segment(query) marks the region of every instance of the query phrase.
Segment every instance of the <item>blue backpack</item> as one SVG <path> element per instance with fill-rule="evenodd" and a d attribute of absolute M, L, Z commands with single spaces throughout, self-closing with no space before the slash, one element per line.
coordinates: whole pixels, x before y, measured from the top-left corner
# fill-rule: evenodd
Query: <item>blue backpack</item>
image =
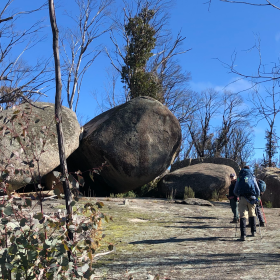
<path fill-rule="evenodd" d="M 254 180 L 254 176 L 251 170 L 249 169 L 242 169 L 239 174 L 238 181 L 238 185 L 240 192 L 240 196 L 248 197 L 255 196 L 256 196 L 255 189 Z"/>
<path fill-rule="evenodd" d="M 266 188 L 266 183 L 262 180 L 259 179 L 257 182 L 258 184 L 258 186 L 260 190 L 260 192 L 263 192 L 261 193 L 265 192 Z"/>

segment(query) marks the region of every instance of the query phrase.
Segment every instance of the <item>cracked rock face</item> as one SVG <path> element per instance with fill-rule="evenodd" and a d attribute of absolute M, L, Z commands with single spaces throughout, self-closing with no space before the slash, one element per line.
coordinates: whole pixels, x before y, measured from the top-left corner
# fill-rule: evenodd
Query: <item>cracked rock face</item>
<path fill-rule="evenodd" d="M 29 104 L 24 104 L 12 109 L 5 110 L 0 113 L 0 126 L 1 132 L 0 137 L 0 152 L 1 156 L 0 167 L 1 171 L 8 170 L 9 174 L 6 175 L 10 186 L 10 190 L 15 190 L 31 182 L 32 173 L 36 179 L 39 175 L 42 176 L 50 172 L 60 164 L 57 139 L 54 104 L 42 102 L 38 102 L 34 105 L 41 108 L 34 107 Z M 65 152 L 67 157 L 78 147 L 79 143 L 80 127 L 74 112 L 63 106 L 62 113 L 62 124 L 65 142 Z"/>
<path fill-rule="evenodd" d="M 164 172 L 173 161 L 179 149 L 181 142 L 181 128 L 179 123 L 175 116 L 168 109 L 168 108 L 152 98 L 143 97 L 139 97 L 105 112 L 93 119 L 84 126 L 83 137 L 80 143 L 80 148 L 68 159 L 77 166 L 72 169 L 79 169 L 84 170 L 100 166 L 106 161 L 107 163 L 101 173 L 102 177 L 110 187 L 119 192 L 124 192 L 135 189 L 149 182 Z"/>

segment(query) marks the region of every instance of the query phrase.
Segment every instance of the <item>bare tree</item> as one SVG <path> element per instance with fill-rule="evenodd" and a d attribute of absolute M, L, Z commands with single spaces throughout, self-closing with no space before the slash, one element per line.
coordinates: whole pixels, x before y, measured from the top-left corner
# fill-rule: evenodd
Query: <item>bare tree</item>
<path fill-rule="evenodd" d="M 52 31 L 53 37 L 53 53 L 55 65 L 55 80 L 56 84 L 55 107 L 55 114 L 57 131 L 60 162 L 61 169 L 62 175 L 65 179 L 63 182 L 63 186 L 65 197 L 66 206 L 67 214 L 67 228 L 69 225 L 69 220 L 72 219 L 72 207 L 71 203 L 72 199 L 68 177 L 68 172 L 65 153 L 64 138 L 62 126 L 62 107 L 61 100 L 62 84 L 60 64 L 59 45 L 59 31 L 57 26 L 56 21 L 55 9 L 53 0 L 49 0 L 49 14 Z M 68 236 L 71 241 L 73 238 L 73 233 L 68 229 Z M 70 260 L 70 250 L 68 255 Z"/>
<path fill-rule="evenodd" d="M 241 168 L 242 167 L 245 166 L 249 162 L 252 157 L 254 153 L 253 140 L 253 134 L 254 136 L 252 129 L 248 125 L 245 130 L 244 126 L 240 126 L 242 127 L 235 127 L 233 131 L 232 135 L 229 139 L 227 146 L 227 149 L 222 150 L 221 155 L 222 156 L 233 160 L 237 162 Z"/>
<path fill-rule="evenodd" d="M 238 94 L 228 91 L 223 92 L 222 101 L 223 109 L 222 114 L 222 122 L 221 126 L 217 130 L 217 135 L 213 144 L 213 152 L 216 157 L 220 157 L 223 150 L 224 157 L 228 158 L 228 144 L 229 140 L 235 132 L 237 127 L 241 128 L 242 126 L 245 129 L 249 127 L 249 118 L 252 112 L 253 111 L 244 105 L 242 97 Z"/>
<path fill-rule="evenodd" d="M 107 68 L 106 69 L 106 80 L 104 81 L 103 90 L 104 88 L 104 93 L 101 100 L 97 97 L 99 97 L 98 92 L 94 91 L 91 92 L 92 96 L 95 100 L 95 101 L 98 106 L 101 113 L 122 104 L 126 102 L 127 98 L 123 94 L 123 92 L 118 89 L 118 85 L 120 77 L 120 73 L 114 68 L 112 66 Z"/>
<path fill-rule="evenodd" d="M 74 105 L 76 113 L 79 99 L 82 82 L 85 74 L 96 58 L 101 52 L 100 47 L 94 48 L 90 48 L 95 40 L 111 29 L 111 26 L 108 26 L 106 20 L 109 14 L 109 8 L 113 1 L 114 0 L 74 0 L 78 8 L 79 12 L 78 16 L 73 16 L 69 15 L 73 20 L 75 22 L 76 28 L 67 28 L 61 40 L 61 44 L 64 50 L 63 59 L 64 63 L 63 68 L 65 77 L 66 75 L 65 87 L 67 95 L 67 100 L 69 108 L 72 109 Z"/>
<path fill-rule="evenodd" d="M 189 133 L 190 132 L 186 129 L 183 129 L 182 132 L 182 143 L 180 149 L 180 150 L 175 161 L 177 160 L 178 161 L 182 159 L 192 158 L 196 158 L 197 156 L 197 155 L 193 140 Z"/>
<path fill-rule="evenodd" d="M 261 45 L 261 41 L 258 37 L 255 44 L 251 49 L 256 49 L 258 53 L 259 57 L 259 61 L 258 66 L 254 75 L 242 72 L 237 70 L 236 65 L 237 52 L 233 53 L 230 64 L 217 59 L 223 64 L 223 66 L 227 69 L 232 73 L 240 77 L 231 83 L 233 83 L 241 79 L 245 79 L 250 81 L 252 85 L 251 87 L 244 90 L 253 89 L 257 85 L 273 81 L 280 79 L 280 66 L 279 62 L 275 62 L 273 69 L 267 69 L 266 64 L 262 62 Z M 219 0 L 219 1 L 228 3 L 237 4 L 243 4 L 262 7 L 267 6 L 280 10 L 280 7 L 276 5 L 276 0 L 271 1 L 269 0 L 262 0 L 261 4 L 259 1 L 243 1 Z M 206 1 L 210 6 L 213 0 Z"/>
<path fill-rule="evenodd" d="M 222 62 L 223 65 L 232 73 L 240 77 L 236 81 L 240 79 L 245 79 L 251 81 L 251 87 L 245 90 L 253 89 L 254 93 L 252 100 L 257 113 L 258 119 L 265 119 L 267 122 L 269 127 L 266 131 L 265 139 L 266 137 L 266 159 L 264 156 L 264 162 L 269 166 L 273 166 L 273 158 L 276 153 L 278 146 L 278 138 L 276 134 L 275 126 L 276 116 L 279 112 L 279 95 L 278 91 L 280 78 L 280 66 L 279 61 L 274 63 L 273 67 L 268 69 L 262 60 L 261 45 L 261 41 L 259 37 L 252 49 L 256 49 L 259 56 L 259 62 L 255 74 L 247 74 L 237 70 L 236 66 L 236 53 L 233 54 L 231 63 Z M 262 7 L 266 6 L 280 10 L 278 3 L 280 1 L 271 0 L 253 1 L 255 0 L 247 1 L 221 0 L 219 1 L 235 4 L 243 4 Z M 267 90 L 267 86 L 265 89 L 268 95 L 264 96 L 260 93 L 259 85 L 268 83 L 272 84 L 271 90 Z M 207 2 L 210 8 L 212 0 Z"/>
<path fill-rule="evenodd" d="M 188 142 L 186 151 L 188 156 L 192 153 L 192 147 L 195 147 L 197 157 L 213 157 L 238 158 L 240 162 L 241 155 L 245 150 L 249 150 L 246 141 L 241 141 L 243 137 L 240 137 L 240 141 L 235 139 L 238 150 L 238 155 L 233 156 L 231 149 L 233 148 L 232 138 L 236 139 L 236 133 L 240 133 L 243 129 L 245 132 L 251 129 L 249 122 L 249 118 L 251 113 L 250 109 L 246 107 L 240 95 L 230 92 L 225 92 L 221 94 L 211 88 L 206 91 L 201 93 L 198 99 L 198 110 L 193 114 L 191 119 L 186 124 L 190 137 L 186 142 Z M 239 147 L 240 142 L 241 142 L 247 147 Z M 213 125 L 219 123 L 221 118 L 221 125 Z M 248 156 L 246 153 L 246 159 Z M 247 138 L 244 136 L 247 141 Z"/>
<path fill-rule="evenodd" d="M 217 115 L 220 106 L 220 102 L 218 92 L 213 89 L 208 89 L 201 93 L 199 97 L 199 108 L 196 113 L 190 120 L 187 124 L 188 129 L 191 137 L 192 138 L 192 142 L 196 150 L 198 157 L 203 157 L 208 156 L 207 151 L 211 150 L 212 142 L 214 135 L 215 134 L 210 131 L 211 127 L 211 122 L 214 116 Z"/>
<path fill-rule="evenodd" d="M 106 70 L 106 75 L 107 73 L 106 80 L 107 78 L 106 83 L 104 86 L 105 93 L 106 95 L 106 99 L 108 106 L 106 109 L 109 109 L 117 106 L 123 103 L 125 103 L 125 101 L 127 98 L 127 97 L 120 94 L 117 90 L 117 84 L 120 77 L 120 73 L 113 68 L 111 68 Z"/>
<path fill-rule="evenodd" d="M 266 129 L 266 147 L 265 149 L 267 157 L 266 161 L 268 166 L 271 167 L 273 164 L 273 158 L 277 152 L 278 146 L 278 139 L 275 128 L 276 128 L 276 118 L 280 111 L 280 92 L 278 89 L 279 86 L 276 80 L 274 80 L 271 89 L 266 88 L 266 96 L 263 96 L 256 88 L 252 98 L 252 102 L 254 106 L 256 111 L 255 115 L 259 121 L 265 119 L 270 129 Z"/>
<path fill-rule="evenodd" d="M 0 103 L 3 104 L 2 107 L 6 104 L 13 103 L 30 102 L 31 99 L 37 98 L 44 94 L 45 83 L 50 80 L 48 65 L 48 60 L 37 60 L 36 64 L 32 66 L 28 65 L 23 59 L 25 53 L 30 50 L 44 38 L 38 36 L 39 31 L 43 28 L 41 20 L 37 21 L 27 29 L 22 31 L 16 28 L 17 22 L 21 16 L 37 12 L 45 7 L 45 5 L 30 11 L 23 11 L 15 13 L 10 12 L 10 10 L 13 0 L 7 0 L 2 8 L 0 8 Z"/>

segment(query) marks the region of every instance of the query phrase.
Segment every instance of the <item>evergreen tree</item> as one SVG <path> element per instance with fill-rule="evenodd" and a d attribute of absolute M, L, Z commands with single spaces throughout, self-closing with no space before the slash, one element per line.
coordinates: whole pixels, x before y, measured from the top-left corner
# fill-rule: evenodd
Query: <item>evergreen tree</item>
<path fill-rule="evenodd" d="M 265 134 L 266 143 L 266 147 L 265 149 L 267 157 L 264 161 L 264 165 L 271 167 L 276 165 L 274 159 L 274 157 L 277 152 L 277 146 L 278 146 L 276 133 L 275 130 L 269 129 L 271 130 L 266 129 Z"/>
<path fill-rule="evenodd" d="M 146 71 L 147 62 L 153 56 L 152 50 L 155 48 L 156 40 L 155 36 L 156 32 L 150 23 L 155 15 L 155 11 L 144 7 L 135 17 L 129 18 L 128 22 L 125 26 L 125 31 L 129 39 L 129 43 L 126 47 L 125 58 L 125 64 L 122 68 L 121 76 L 123 84 L 125 82 L 128 92 L 129 98 L 134 98 L 140 96 L 149 96 L 163 102 L 163 98 L 161 94 L 161 86 L 156 73 Z"/>

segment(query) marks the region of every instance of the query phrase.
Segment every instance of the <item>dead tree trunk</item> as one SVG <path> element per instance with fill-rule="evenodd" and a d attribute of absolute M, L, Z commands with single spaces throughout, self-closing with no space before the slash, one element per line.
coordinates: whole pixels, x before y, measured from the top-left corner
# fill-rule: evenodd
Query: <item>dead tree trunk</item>
<path fill-rule="evenodd" d="M 66 165 L 66 160 L 64 144 L 64 139 L 62 125 L 62 116 L 61 93 L 62 89 L 61 72 L 60 66 L 59 47 L 59 33 L 56 21 L 55 11 L 54 4 L 53 0 L 49 0 L 49 11 L 50 21 L 52 29 L 53 39 L 53 52 L 55 64 L 55 78 L 56 84 L 55 107 L 55 116 L 57 132 L 60 161 L 62 176 L 66 178 L 63 182 L 63 187 L 65 196 L 65 200 L 67 212 L 67 225 L 69 225 L 69 222 L 72 218 L 72 208 L 71 203 L 72 199 L 69 185 L 67 163 Z M 71 231 L 68 230 L 68 237 L 71 241 L 73 239 L 73 235 Z"/>

